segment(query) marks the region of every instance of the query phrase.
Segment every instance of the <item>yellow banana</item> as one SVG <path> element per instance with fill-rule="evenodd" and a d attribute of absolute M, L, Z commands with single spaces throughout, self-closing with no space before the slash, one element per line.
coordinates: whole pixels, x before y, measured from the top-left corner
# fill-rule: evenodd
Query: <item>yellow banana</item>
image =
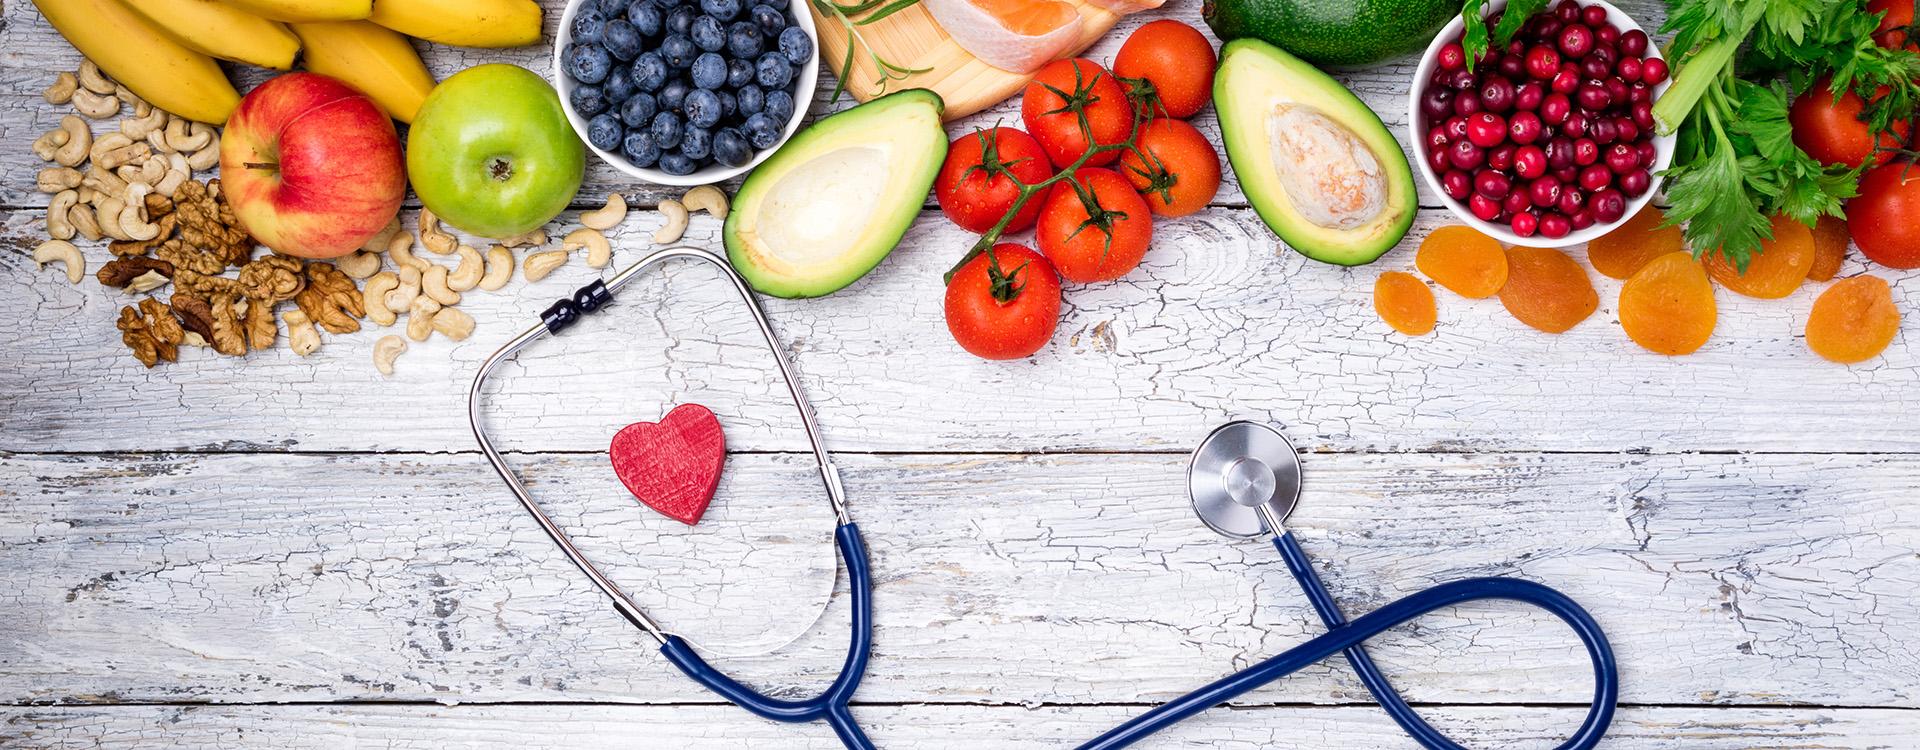
<path fill-rule="evenodd" d="M 368 18 L 371 12 L 371 0 L 222 0 L 228 4 L 240 9 L 269 19 L 288 22 L 355 20 Z"/>
<path fill-rule="evenodd" d="M 289 70 L 301 43 L 284 25 L 213 0 L 126 0 L 129 6 L 191 49 L 218 58 L 281 70 Z"/>
<path fill-rule="evenodd" d="M 118 0 L 34 0 L 35 4 L 58 32 L 109 75 L 156 107 L 193 120 L 216 124 L 224 123 L 240 97 L 214 60 L 183 45 Z"/>
<path fill-rule="evenodd" d="M 404 35 L 368 21 L 292 23 L 290 27 L 304 45 L 304 65 L 308 70 L 341 79 L 366 93 L 395 119 L 410 123 L 435 82 L 409 41 Z"/>
<path fill-rule="evenodd" d="M 448 45 L 472 47 L 514 47 L 535 44 L 541 40 L 542 10 L 534 0 L 375 0 L 371 20 L 381 25 L 417 38 Z"/>

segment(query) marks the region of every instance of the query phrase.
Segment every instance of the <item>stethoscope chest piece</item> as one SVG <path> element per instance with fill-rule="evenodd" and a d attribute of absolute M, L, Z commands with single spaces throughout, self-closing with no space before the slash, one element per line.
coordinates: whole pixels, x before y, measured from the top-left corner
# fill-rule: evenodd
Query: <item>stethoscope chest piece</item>
<path fill-rule="evenodd" d="M 1274 427 L 1261 423 L 1238 420 L 1216 428 L 1195 450 L 1189 463 L 1188 484 L 1190 499 L 1197 515 L 1213 531 L 1232 538 L 1254 538 L 1266 533 L 1281 534 L 1281 528 L 1270 529 L 1263 516 L 1270 517 L 1277 526 L 1296 507 L 1301 491 L 1301 469 L 1294 446 Z"/>

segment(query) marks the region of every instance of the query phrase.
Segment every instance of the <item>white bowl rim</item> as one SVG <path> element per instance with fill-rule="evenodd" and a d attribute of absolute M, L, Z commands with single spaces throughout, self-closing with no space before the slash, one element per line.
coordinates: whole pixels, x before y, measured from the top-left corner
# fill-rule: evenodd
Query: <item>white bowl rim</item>
<path fill-rule="evenodd" d="M 1639 197 L 1630 200 L 1620 220 L 1609 224 L 1595 224 L 1555 240 L 1538 235 L 1521 238 L 1507 226 L 1481 220 L 1464 205 L 1446 194 L 1426 157 L 1425 137 L 1427 129 L 1419 98 L 1437 62 L 1437 50 L 1461 34 L 1465 21 L 1456 15 L 1437 35 L 1422 54 L 1409 92 L 1407 125 L 1410 147 L 1416 167 L 1434 193 L 1455 216 L 1470 226 L 1506 244 L 1532 247 L 1557 248 L 1585 243 L 1603 235 L 1627 221 L 1644 208 L 1661 189 L 1664 179 L 1658 174 L 1670 166 L 1675 148 L 1675 135 L 1656 133 L 1653 139 L 1657 156 L 1649 189 Z M 1582 6 L 1600 6 L 1607 10 L 1609 22 L 1624 30 L 1645 30 L 1635 19 L 1605 0 L 1575 0 Z M 1650 41 L 1645 59 L 1665 59 L 1649 33 Z M 1488 15 L 1504 8 L 1508 0 L 1492 0 L 1488 5 Z M 1671 77 L 1654 88 L 1655 99 L 1664 94 L 1673 81 Z M 1555 2 L 1542 12 L 1550 12 Z"/>
<path fill-rule="evenodd" d="M 737 167 L 710 164 L 687 175 L 673 175 L 654 168 L 644 168 L 633 165 L 623 155 L 598 148 L 587 139 L 587 120 L 572 107 L 570 93 L 576 85 L 563 68 L 562 56 L 570 40 L 572 22 L 580 6 L 589 0 L 567 0 L 556 31 L 552 58 L 554 83 L 566 117 L 580 141 L 603 161 L 625 174 L 653 184 L 686 187 L 716 183 L 748 172 L 767 159 L 793 136 L 807 116 L 818 86 L 820 51 L 819 36 L 806 0 L 789 0 L 789 5 L 797 24 L 813 39 L 813 52 L 808 61 L 796 73 L 795 106 L 778 142 L 770 148 L 757 150 L 751 161 Z M 754 0 L 743 0 L 743 5 L 751 6 Z"/>

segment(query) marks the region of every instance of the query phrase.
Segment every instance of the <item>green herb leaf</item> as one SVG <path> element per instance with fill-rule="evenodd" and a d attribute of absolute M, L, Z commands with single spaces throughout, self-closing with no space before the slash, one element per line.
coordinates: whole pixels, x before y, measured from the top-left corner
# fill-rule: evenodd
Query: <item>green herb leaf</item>
<path fill-rule="evenodd" d="M 1465 64 L 1469 72 L 1473 70 L 1477 60 L 1484 56 L 1488 48 L 1489 33 L 1484 20 L 1484 0 L 1465 0 L 1461 15 L 1464 26 L 1462 44 L 1465 54 Z"/>

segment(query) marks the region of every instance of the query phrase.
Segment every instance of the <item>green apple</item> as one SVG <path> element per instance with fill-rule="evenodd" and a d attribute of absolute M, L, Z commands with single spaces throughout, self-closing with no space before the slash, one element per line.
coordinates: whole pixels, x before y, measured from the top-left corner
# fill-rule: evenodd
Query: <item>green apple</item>
<path fill-rule="evenodd" d="M 426 98 L 411 126 L 407 144 L 407 172 L 414 189 L 425 206 L 449 225 L 476 235 L 498 238 L 519 234 L 541 226 L 564 210 L 578 191 L 584 172 L 584 145 L 570 127 L 556 93 L 546 81 L 526 69 L 507 64 L 487 64 L 465 69 L 437 85 Z"/>

